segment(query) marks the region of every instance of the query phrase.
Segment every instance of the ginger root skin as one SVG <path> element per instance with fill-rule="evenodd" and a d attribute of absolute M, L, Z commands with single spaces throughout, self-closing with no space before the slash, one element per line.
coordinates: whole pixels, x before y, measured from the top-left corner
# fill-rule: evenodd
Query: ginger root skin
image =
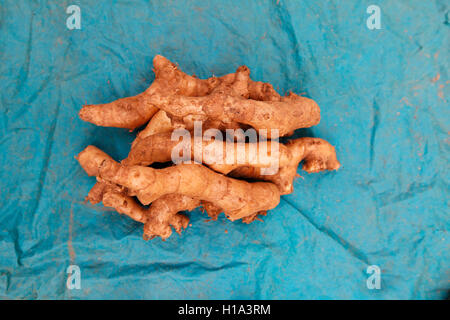
<path fill-rule="evenodd" d="M 167 116 L 167 113 L 160 109 L 152 118 L 147 125 L 143 130 L 139 132 L 136 138 L 133 142 L 132 147 L 139 141 L 156 134 L 160 133 L 164 133 L 171 132 L 177 128 L 175 123 Z M 183 128 L 183 126 L 180 127 Z"/>
<path fill-rule="evenodd" d="M 101 126 L 125 128 L 132 130 L 147 123 L 158 110 L 149 99 L 150 96 L 161 90 L 161 81 L 163 81 L 164 91 L 170 90 L 173 93 L 197 96 L 207 94 L 211 89 L 210 87 L 213 81 L 201 80 L 186 74 L 181 71 L 171 62 L 163 56 L 158 55 L 153 58 L 153 63 L 155 75 L 155 80 L 149 88 L 142 93 L 131 97 L 122 98 L 106 104 L 86 105 L 81 109 L 79 115 L 82 120 Z"/>
<path fill-rule="evenodd" d="M 261 156 L 258 142 L 252 143 L 233 143 L 233 153 L 229 156 L 225 141 L 202 141 L 202 163 L 217 172 L 239 178 L 248 178 L 274 182 L 278 186 L 282 195 L 292 193 L 293 189 L 293 181 L 297 173 L 297 168 L 300 162 L 304 162 L 302 168 L 309 173 L 327 170 L 336 170 L 341 166 L 336 156 L 335 148 L 325 140 L 318 138 L 300 138 L 289 141 L 286 145 L 273 141 L 267 141 L 267 153 Z M 125 165 L 142 165 L 147 166 L 157 162 L 167 162 L 172 160 L 172 152 L 179 142 L 172 140 L 170 132 L 163 132 L 140 139 L 133 145 L 127 158 L 121 162 Z M 273 174 L 262 174 L 260 169 L 270 167 L 271 164 L 278 165 L 278 170 Z M 189 145 L 191 160 L 194 160 L 194 138 L 192 137 Z M 238 161 L 237 156 L 242 154 L 239 149 L 245 150 L 245 161 Z M 277 145 L 273 148 L 279 152 L 272 152 L 272 143 Z"/>
<path fill-rule="evenodd" d="M 225 124 L 230 123 L 238 123 L 250 126 L 257 130 L 259 134 L 270 138 L 273 130 L 277 130 L 279 136 L 288 136 L 296 129 L 314 126 L 320 122 L 320 108 L 314 100 L 291 93 L 287 96 L 267 101 L 248 99 L 248 91 L 242 90 L 242 79 L 237 78 L 231 85 L 224 83 L 213 90 L 210 95 L 197 97 L 192 96 L 174 95 L 169 92 L 156 94 L 149 97 L 151 103 L 168 114 L 183 119 L 191 117 L 204 121 L 211 120 L 216 120 Z M 251 80 L 248 78 L 247 83 Z"/>
<path fill-rule="evenodd" d="M 143 207 L 132 197 L 127 194 L 127 190 L 119 186 L 100 179 L 89 192 L 87 199 L 94 205 L 102 201 L 104 206 L 114 208 L 118 213 L 126 215 L 136 221 L 144 224 L 144 234 L 143 236 L 145 240 L 152 239 L 156 237 L 160 237 L 164 240 L 168 238 L 172 233 L 172 226 L 178 234 L 189 225 L 189 217 L 179 213 L 181 211 L 191 211 L 200 205 L 200 201 L 189 197 L 177 194 L 169 194 L 161 197 L 153 202 L 148 210 Z"/>
<path fill-rule="evenodd" d="M 125 128 L 132 130 L 141 126 L 148 122 L 150 119 L 158 110 L 155 106 L 151 104 L 145 94 L 142 93 L 136 96 L 119 99 L 110 103 L 105 104 L 87 105 L 83 106 L 79 113 L 80 118 L 85 121 L 90 122 L 98 126 Z"/>
<path fill-rule="evenodd" d="M 239 67 L 236 72 L 220 77 L 213 77 L 206 79 L 199 79 L 183 72 L 173 63 L 161 55 L 156 55 L 153 60 L 155 79 L 151 86 L 143 92 L 135 96 L 123 98 L 105 104 L 85 105 L 80 111 L 79 115 L 82 120 L 101 126 L 125 128 L 132 130 L 145 124 L 161 109 L 184 120 L 195 114 L 184 114 L 167 104 L 167 99 L 162 99 L 169 96 L 184 103 L 189 102 L 182 98 L 190 97 L 195 99 L 203 97 L 208 99 L 201 99 L 197 102 L 205 108 L 204 112 L 195 113 L 199 116 L 205 116 L 205 120 L 217 121 L 222 122 L 222 126 L 227 127 L 228 123 L 237 122 L 253 126 L 257 129 L 270 127 L 268 120 L 275 122 L 275 128 L 280 124 L 281 135 L 292 133 L 295 128 L 306 127 L 317 124 L 320 119 L 320 111 L 317 106 L 312 100 L 294 95 L 287 97 L 282 97 L 276 92 L 271 84 L 250 80 L 250 70 L 245 66 Z M 221 99 L 228 94 L 249 102 L 239 110 L 238 101 L 233 101 L 233 106 L 224 111 L 230 117 L 223 117 L 215 112 L 217 107 L 206 101 Z M 288 111 L 288 115 L 299 117 L 296 121 L 291 116 L 287 122 L 283 112 L 283 117 L 278 117 L 273 111 L 273 107 L 281 107 L 280 111 Z M 311 117 L 310 121 L 305 121 L 309 113 Z M 254 117 L 249 116 L 244 115 L 250 112 Z M 286 106 L 292 104 L 293 109 Z M 251 103 L 257 101 L 261 103 Z"/>
<path fill-rule="evenodd" d="M 196 199 L 183 195 L 177 194 L 168 194 L 154 201 L 151 205 L 147 215 L 147 220 L 144 224 L 144 239 L 148 240 L 156 237 L 160 237 L 164 240 L 168 238 L 172 233 L 172 226 L 179 235 L 183 229 L 187 228 L 189 221 L 188 217 L 178 212 L 183 211 L 191 211 L 200 205 L 200 201 Z"/>
<path fill-rule="evenodd" d="M 86 105 L 79 111 L 80 118 L 97 125 L 124 128 L 132 130 L 148 124 L 137 136 L 126 159 L 118 163 L 102 150 L 90 145 L 75 157 L 89 176 L 95 176 L 97 181 L 85 199 L 93 204 L 99 203 L 144 224 L 144 240 L 160 237 L 165 240 L 175 231 L 179 233 L 188 226 L 189 218 L 179 212 L 192 210 L 200 206 L 214 221 L 222 211 L 232 221 L 240 219 L 244 223 L 250 223 L 265 215 L 279 204 L 280 196 L 291 193 L 299 164 L 303 162 L 302 169 L 309 173 L 338 169 L 340 165 L 334 147 L 326 141 L 318 138 L 299 138 L 282 145 L 275 138 L 292 135 L 296 129 L 310 127 L 320 122 L 320 108 L 314 100 L 291 93 L 282 97 L 271 84 L 251 80 L 249 67 L 241 66 L 233 73 L 202 79 L 186 74 L 165 57 L 158 55 L 153 58 L 154 81 L 145 91 L 135 96 L 120 99 L 106 104 Z M 179 142 L 170 138 L 177 128 L 197 132 L 198 125 L 196 121 L 202 121 L 201 130 L 216 129 L 213 134 L 222 133 L 228 129 L 238 129 L 233 138 L 227 137 L 233 146 L 218 139 L 204 140 L 198 137 L 187 138 L 191 163 L 183 163 L 159 169 L 144 166 L 161 162 L 166 164 L 176 159 L 172 157 L 174 149 L 181 151 Z M 270 139 L 265 146 L 247 142 L 243 129 L 255 128 L 259 140 Z"/>
<path fill-rule="evenodd" d="M 132 195 L 136 195 L 142 204 L 146 205 L 167 194 L 179 194 L 210 202 L 222 210 L 229 219 L 233 221 L 258 212 L 272 209 L 277 206 L 280 200 L 280 193 L 276 185 L 269 182 L 256 182 L 252 183 L 227 177 L 211 170 L 199 164 L 182 164 L 162 169 L 156 169 L 138 166 L 123 166 L 113 160 L 106 154 L 94 146 L 89 146 L 78 155 L 78 160 L 83 168 L 91 168 L 98 164 L 97 170 L 93 174 L 107 181 L 126 187 Z"/>
<path fill-rule="evenodd" d="M 248 166 L 242 166 L 235 169 L 228 175 L 237 178 L 249 178 L 270 181 L 277 185 L 282 195 L 293 193 L 293 182 L 297 175 L 297 171 L 299 164 L 303 161 L 302 169 L 309 173 L 315 173 L 327 170 L 331 171 L 340 169 L 340 164 L 336 156 L 335 148 L 331 144 L 324 140 L 319 138 L 304 137 L 289 141 L 285 146 L 289 152 L 280 152 L 285 156 L 280 158 L 280 167 L 277 173 L 273 175 L 262 175 L 259 168 Z"/>

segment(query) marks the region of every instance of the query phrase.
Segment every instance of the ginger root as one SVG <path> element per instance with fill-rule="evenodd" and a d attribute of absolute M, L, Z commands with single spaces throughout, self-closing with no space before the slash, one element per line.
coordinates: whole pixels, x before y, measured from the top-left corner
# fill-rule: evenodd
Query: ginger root
<path fill-rule="evenodd" d="M 311 99 L 299 96 L 292 93 L 285 97 L 277 96 L 271 92 L 270 99 L 262 94 L 251 94 L 250 89 L 254 89 L 253 82 L 249 77 L 250 71 L 246 66 L 238 67 L 232 82 L 223 81 L 207 95 L 201 96 L 174 95 L 169 82 L 162 78 L 161 83 L 167 82 L 161 86 L 166 92 L 159 92 L 148 96 L 150 102 L 155 106 L 173 116 L 181 119 L 185 122 L 192 118 L 203 121 L 213 120 L 219 122 L 225 127 L 229 124 L 239 123 L 250 126 L 257 130 L 262 134 L 262 130 L 267 130 L 266 136 L 271 137 L 271 130 L 277 130 L 280 137 L 290 135 L 296 129 L 310 127 L 319 123 L 320 119 L 320 110 L 317 104 Z M 256 97 L 269 100 L 254 100 L 249 97 Z"/>
<path fill-rule="evenodd" d="M 106 104 L 88 105 L 83 106 L 79 114 L 81 119 L 100 126 L 106 126 L 124 128 L 132 130 L 147 123 L 150 119 L 159 109 L 150 102 L 149 97 L 161 90 L 161 86 L 169 85 L 170 90 L 174 93 L 197 96 L 207 94 L 215 81 L 201 81 L 178 70 L 175 65 L 165 58 L 157 54 L 153 61 L 155 76 L 155 80 L 149 88 L 142 93 L 135 96 L 120 99 Z"/>
<path fill-rule="evenodd" d="M 227 143 L 219 140 L 208 141 L 202 140 L 201 153 L 201 162 L 217 172 L 224 174 L 229 174 L 234 177 L 258 179 L 273 182 L 279 187 L 281 194 L 287 194 L 293 191 L 293 183 L 299 163 L 304 161 L 303 169 L 309 173 L 327 170 L 337 170 L 340 166 L 333 146 L 321 138 L 300 138 L 289 141 L 286 145 L 273 141 L 267 142 L 266 150 L 260 151 L 260 143 L 256 142 L 248 143 L 231 143 L 232 149 L 227 148 Z M 142 165 L 147 166 L 157 162 L 167 162 L 172 160 L 172 151 L 181 142 L 171 139 L 171 132 L 161 132 L 135 141 L 127 158 L 121 162 L 126 165 Z M 279 168 L 275 174 L 261 174 L 261 168 L 266 168 L 276 164 Z M 195 140 L 193 136 L 186 146 L 189 150 L 192 160 L 194 160 L 195 150 Z M 240 162 L 238 158 L 242 154 L 246 156 Z"/>
<path fill-rule="evenodd" d="M 148 122 L 158 109 L 152 102 L 150 97 L 168 93 L 172 94 L 191 97 L 205 96 L 222 83 L 227 83 L 235 80 L 235 74 L 229 74 L 219 78 L 213 77 L 206 79 L 200 79 L 186 74 L 177 68 L 177 66 L 161 55 L 156 55 L 153 60 L 153 70 L 155 74 L 155 79 L 151 86 L 143 92 L 135 96 L 122 98 L 106 104 L 86 105 L 81 109 L 79 115 L 82 120 L 101 126 L 125 128 L 132 130 L 143 125 Z M 250 80 L 248 83 L 248 96 L 269 101 L 280 97 L 270 84 Z"/>
<path fill-rule="evenodd" d="M 237 220 L 260 211 L 269 210 L 277 206 L 280 199 L 280 192 L 274 184 L 267 182 L 249 182 L 230 178 L 215 172 L 199 164 L 182 164 L 162 169 L 154 169 L 149 167 L 135 166 L 124 166 L 114 161 L 105 153 L 93 146 L 89 146 L 80 153 L 77 158 L 80 164 L 89 175 L 97 176 L 106 181 L 123 186 L 128 189 L 129 194 L 137 196 L 141 203 L 145 205 L 149 204 L 161 197 L 170 194 L 179 194 L 206 201 L 221 209 L 230 220 Z"/>
<path fill-rule="evenodd" d="M 100 126 L 107 126 L 134 129 L 148 122 L 157 111 L 161 109 L 187 123 L 194 117 L 198 120 L 219 122 L 225 127 L 235 127 L 235 123 L 240 123 L 252 126 L 256 129 L 276 129 L 280 131 L 280 136 L 288 135 L 296 129 L 313 126 L 320 121 L 320 109 L 313 100 L 290 93 L 288 97 L 281 97 L 270 84 L 250 80 L 250 70 L 244 66 L 239 67 L 235 73 L 218 78 L 214 77 L 203 80 L 187 75 L 176 67 L 172 62 L 161 56 L 157 55 L 154 59 L 155 80 L 147 90 L 136 96 L 120 99 L 106 104 L 86 105 L 80 111 L 80 118 Z"/>
<path fill-rule="evenodd" d="M 120 99 L 106 104 L 84 105 L 80 112 L 80 118 L 97 125 L 133 129 L 148 124 L 137 136 L 126 159 L 119 163 L 97 147 L 88 146 L 76 157 L 82 167 L 89 176 L 95 176 L 97 181 L 85 199 L 94 204 L 99 203 L 144 224 L 144 240 L 159 237 L 164 240 L 172 234 L 172 227 L 178 234 L 189 225 L 189 217 L 180 213 L 200 207 L 215 221 L 222 211 L 228 219 L 250 223 L 256 220 L 278 205 L 281 195 L 293 193 L 293 184 L 299 164 L 303 162 L 302 169 L 309 173 L 327 170 L 337 170 L 340 166 L 334 147 L 326 141 L 319 138 L 302 138 L 291 140 L 284 144 L 277 141 L 278 136 L 290 136 L 296 129 L 310 127 L 320 122 L 320 110 L 314 100 L 291 93 L 284 97 L 276 92 L 271 84 L 251 80 L 249 68 L 240 66 L 235 72 L 219 77 L 200 79 L 186 74 L 166 58 L 159 55 L 152 60 L 155 79 L 148 89 L 136 96 Z M 206 140 L 195 135 L 198 122 L 202 130 L 214 129 L 220 133 L 230 129 L 238 129 L 230 141 L 222 141 L 216 137 Z M 172 137 L 178 128 L 191 135 L 182 145 L 183 157 L 191 163 L 181 163 L 174 159 L 174 154 L 179 156 L 180 142 Z M 256 141 L 248 140 L 243 130 L 258 130 Z M 172 163 L 170 166 L 156 169 L 154 163 Z"/>
<path fill-rule="evenodd" d="M 126 215 L 136 221 L 144 224 L 144 239 L 148 240 L 158 236 L 166 240 L 172 233 L 172 226 L 179 235 L 182 230 L 186 228 L 189 221 L 188 217 L 178 213 L 181 211 L 191 211 L 200 205 L 200 201 L 189 197 L 177 194 L 169 194 L 161 197 L 153 202 L 151 207 L 148 210 L 143 207 L 132 197 L 128 195 L 126 191 L 122 190 L 112 183 L 104 182 L 97 182 L 89 194 L 88 199 L 92 204 L 103 202 L 103 206 L 113 208 L 118 212 Z"/>

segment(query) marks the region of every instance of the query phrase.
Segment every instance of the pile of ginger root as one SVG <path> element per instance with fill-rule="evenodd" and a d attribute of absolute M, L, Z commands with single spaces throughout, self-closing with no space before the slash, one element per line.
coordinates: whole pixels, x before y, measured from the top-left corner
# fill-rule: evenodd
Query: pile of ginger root
<path fill-rule="evenodd" d="M 188 75 L 163 56 L 157 55 L 153 61 L 155 80 L 143 93 L 104 104 L 84 105 L 79 114 L 81 119 L 99 126 L 115 127 L 133 130 L 146 124 L 145 128 L 139 132 L 126 159 L 118 162 L 97 147 L 90 145 L 75 157 L 89 176 L 95 176 L 97 181 L 86 198 L 91 204 L 99 203 L 144 224 L 144 240 L 160 237 L 165 241 L 172 233 L 172 227 L 178 234 L 189 225 L 189 218 L 181 212 L 201 207 L 214 221 L 222 211 L 230 221 L 241 219 L 245 223 L 251 223 L 279 204 L 280 196 L 293 192 L 293 181 L 298 176 L 297 167 L 302 162 L 302 169 L 309 173 L 319 172 L 325 170 L 337 170 L 340 166 L 333 146 L 323 139 L 307 137 L 289 140 L 286 144 L 279 142 L 278 138 L 292 135 L 296 129 L 314 126 L 320 122 L 320 109 L 313 100 L 290 92 L 287 96 L 278 95 L 271 84 L 251 80 L 249 68 L 240 66 L 235 73 L 203 79 Z M 173 155 L 180 139 L 174 139 L 174 132 L 194 133 L 182 146 L 183 161 L 175 161 Z M 204 132 L 215 132 L 214 139 L 196 138 L 195 128 L 199 124 Z M 238 133 L 226 141 L 219 139 L 216 132 L 227 132 L 231 129 Z M 245 134 L 250 129 L 258 133 L 258 141 L 250 140 Z"/>

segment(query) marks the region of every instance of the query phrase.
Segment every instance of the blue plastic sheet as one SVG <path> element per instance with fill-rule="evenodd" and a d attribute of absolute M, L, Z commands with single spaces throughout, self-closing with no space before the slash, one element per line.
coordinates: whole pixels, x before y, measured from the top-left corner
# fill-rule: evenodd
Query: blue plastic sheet
<path fill-rule="evenodd" d="M 262 299 L 416 299 L 443 298 L 449 285 L 449 114 L 448 94 L 449 46 L 448 1 L 377 1 L 381 11 L 381 29 L 370 30 L 366 25 L 368 1 L 37 1 L 10 0 L 0 3 L 0 100 L 1 114 L 0 191 L 0 296 L 4 298 L 47 299 L 111 298 Z M 190 213 L 191 225 L 181 236 L 175 235 L 167 240 L 143 241 L 141 225 L 104 207 L 87 205 L 82 201 L 95 182 L 80 167 L 73 157 L 89 144 L 97 145 L 117 159 L 125 157 L 135 134 L 122 129 L 98 127 L 80 120 L 77 114 L 83 104 L 107 102 L 143 91 L 153 81 L 152 58 L 159 53 L 178 63 L 182 70 L 200 77 L 225 75 L 244 63 L 251 68 L 253 79 L 271 82 L 282 94 L 290 90 L 314 98 L 321 107 L 322 121 L 317 127 L 297 131 L 295 135 L 323 137 L 335 145 L 342 168 L 337 172 L 307 174 L 299 169 L 294 193 L 283 197 L 280 205 L 261 221 L 249 225 L 220 218 L 217 222 L 206 222 L 207 217 L 198 210 Z M 68 30 L 66 7 L 74 4 L 81 8 L 81 29 Z M 69 290 L 66 286 L 68 265 L 81 267 L 81 289 Z M 375 264 L 381 271 L 381 290 L 367 288 L 367 267 Z"/>

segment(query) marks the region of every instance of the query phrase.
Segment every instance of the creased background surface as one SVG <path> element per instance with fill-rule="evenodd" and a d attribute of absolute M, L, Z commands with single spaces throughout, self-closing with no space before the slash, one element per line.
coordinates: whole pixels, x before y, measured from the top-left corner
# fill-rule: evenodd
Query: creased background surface
<path fill-rule="evenodd" d="M 372 1 L 67 1 L 10 1 L 0 3 L 0 192 L 0 296 L 4 298 L 46 299 L 95 298 L 290 299 L 295 298 L 344 299 L 443 298 L 449 285 L 450 258 L 448 193 L 449 181 L 449 14 L 447 1 L 380 1 L 382 30 L 368 30 L 366 9 Z M 82 203 L 93 183 L 73 157 L 89 144 L 94 144 L 118 159 L 125 157 L 135 134 L 121 129 L 96 127 L 77 118 L 82 104 L 107 102 L 143 91 L 153 81 L 152 57 L 159 53 L 178 63 L 182 70 L 204 77 L 232 72 L 242 63 L 250 67 L 254 79 L 270 82 L 281 92 L 293 91 L 314 98 L 322 108 L 321 125 L 295 133 L 325 138 L 336 146 L 342 167 L 338 172 L 307 175 L 299 169 L 304 178 L 295 180 L 295 193 L 283 197 L 281 204 L 260 222 L 249 225 L 225 220 L 206 222 L 207 217 L 196 210 L 190 214 L 192 225 L 181 236 L 175 235 L 167 241 L 143 241 L 141 225 L 102 207 Z M 82 290 L 66 290 L 66 268 L 71 264 L 81 266 Z M 81 30 L 67 30 L 65 9 L 73 3 L 81 7 Z M 366 267 L 375 264 L 381 268 L 382 290 L 366 289 Z"/>

